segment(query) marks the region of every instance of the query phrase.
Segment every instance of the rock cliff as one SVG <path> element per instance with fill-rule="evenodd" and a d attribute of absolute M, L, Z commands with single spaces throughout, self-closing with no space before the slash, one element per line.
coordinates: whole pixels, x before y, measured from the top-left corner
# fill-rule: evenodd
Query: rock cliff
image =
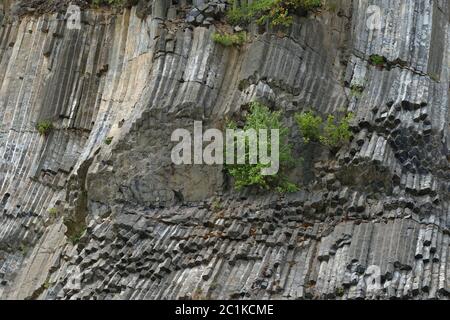
<path fill-rule="evenodd" d="M 249 41 L 241 47 L 224 47 L 210 39 L 213 32 L 225 27 L 222 17 L 225 1 L 145 0 L 123 9 L 90 8 L 85 1 L 2 1 L 0 16 L 0 299 L 314 299 L 321 298 L 344 299 L 447 299 L 450 290 L 449 105 L 449 3 L 443 0 L 392 1 L 382 0 L 325 1 L 322 9 L 305 16 L 295 16 L 293 26 L 282 31 L 250 25 Z M 202 120 L 205 127 L 221 128 L 226 118 L 240 113 L 247 103 L 257 100 L 282 111 L 292 140 L 296 141 L 295 154 L 305 161 L 291 172 L 291 178 L 301 186 L 300 192 L 282 195 L 272 192 L 235 191 L 221 166 L 174 166 L 170 160 L 171 134 L 176 128 L 192 128 L 194 120 Z M 335 153 L 316 145 L 302 145 L 292 114 L 311 108 L 324 115 L 354 112 L 352 142 Z M 65 9 L 71 2 L 81 6 L 81 28 L 72 28 Z M 51 119 L 55 128 L 42 136 L 36 128 L 40 121 Z M 370 28 L 370 5 L 380 9 L 379 27 Z M 371 56 L 384 56 L 384 66 L 374 65 Z"/>

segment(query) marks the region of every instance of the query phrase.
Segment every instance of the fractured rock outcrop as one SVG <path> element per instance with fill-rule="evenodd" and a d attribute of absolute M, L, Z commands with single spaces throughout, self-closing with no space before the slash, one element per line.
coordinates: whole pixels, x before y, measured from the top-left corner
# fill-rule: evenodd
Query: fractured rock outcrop
<path fill-rule="evenodd" d="M 221 20 L 221 9 L 212 13 L 209 7 L 220 7 L 222 1 L 174 1 L 168 4 L 153 0 L 151 9 L 140 5 L 120 12 L 82 10 L 81 29 L 67 29 L 63 13 L 53 11 L 7 19 L 0 29 L 0 168 L 0 298 L 71 299 L 192 299 L 211 298 L 306 299 L 323 298 L 346 299 L 448 299 L 450 278 L 449 241 L 450 229 L 448 153 L 448 104 L 449 5 L 444 1 L 389 2 L 382 0 L 375 1 L 382 15 L 379 28 L 368 28 L 368 1 L 362 1 L 342 1 L 305 17 L 295 17 L 293 25 L 282 32 L 250 26 L 249 42 L 239 48 L 224 48 L 210 39 Z M 234 191 L 221 166 L 174 166 L 170 160 L 171 134 L 176 128 L 191 128 L 194 120 L 202 120 L 205 127 L 221 128 L 227 117 L 238 115 L 254 99 L 283 111 L 285 123 L 291 130 L 290 139 L 296 143 L 294 154 L 304 159 L 289 177 L 302 187 L 299 192 L 282 196 L 272 192 Z M 323 115 L 354 112 L 352 142 L 334 153 L 318 145 L 304 145 L 293 120 L 293 113 L 312 108 Z M 55 127 L 48 135 L 39 135 L 35 124 L 50 119 Z M 373 55 L 383 56 L 386 63 L 379 67 L 370 60 Z"/>

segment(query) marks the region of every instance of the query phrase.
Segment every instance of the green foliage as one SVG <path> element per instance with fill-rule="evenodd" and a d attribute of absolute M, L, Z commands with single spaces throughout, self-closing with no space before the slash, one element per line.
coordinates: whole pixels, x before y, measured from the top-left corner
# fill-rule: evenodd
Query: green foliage
<path fill-rule="evenodd" d="M 434 81 L 436 82 L 440 82 L 440 76 L 436 73 L 429 73 L 429 77 Z"/>
<path fill-rule="evenodd" d="M 345 289 L 342 287 L 338 287 L 337 289 L 336 287 L 335 294 L 338 297 L 342 297 L 345 293 Z"/>
<path fill-rule="evenodd" d="M 371 55 L 370 58 L 371 63 L 376 66 L 384 66 L 386 62 L 386 58 L 382 56 L 378 55 Z"/>
<path fill-rule="evenodd" d="M 107 137 L 104 141 L 104 142 L 106 145 L 110 145 L 112 143 L 113 139 L 113 137 Z"/>
<path fill-rule="evenodd" d="M 28 253 L 30 248 L 29 247 L 29 246 L 23 243 L 21 243 L 19 247 L 19 251 L 24 255 L 28 255 L 26 254 Z"/>
<path fill-rule="evenodd" d="M 50 283 L 49 279 L 46 279 L 43 285 L 41 286 L 46 290 L 50 288 Z"/>
<path fill-rule="evenodd" d="M 288 129 L 282 124 L 281 117 L 281 112 L 271 112 L 268 107 L 258 102 L 253 102 L 250 106 L 250 111 L 245 120 L 242 130 L 256 129 L 257 133 L 259 129 L 268 129 L 268 142 L 267 149 L 269 155 L 272 151 L 270 129 L 279 129 L 279 160 L 280 168 L 277 174 L 273 175 L 261 175 L 261 169 L 270 167 L 270 164 L 265 165 L 258 162 L 257 164 L 249 164 L 249 155 L 250 151 L 249 144 L 249 138 L 245 137 L 245 164 L 236 164 L 236 157 L 234 165 L 226 165 L 227 172 L 234 178 L 235 188 L 239 190 L 245 187 L 255 186 L 261 189 L 274 189 L 281 193 L 298 191 L 297 186 L 287 180 L 286 176 L 282 173 L 294 162 L 291 153 L 291 146 L 287 143 L 288 133 Z M 237 129 L 236 123 L 231 121 L 226 126 L 231 129 Z M 259 147 L 259 137 L 257 134 L 257 143 Z"/>
<path fill-rule="evenodd" d="M 223 209 L 222 205 L 220 201 L 220 199 L 216 198 L 215 198 L 211 204 L 211 208 L 213 212 L 219 212 Z"/>
<path fill-rule="evenodd" d="M 364 90 L 364 87 L 356 85 L 355 85 L 351 87 L 351 95 L 357 97 L 361 96 Z"/>
<path fill-rule="evenodd" d="M 334 116 L 330 115 L 327 117 L 327 121 L 324 123 L 321 117 L 315 115 L 312 111 L 295 115 L 295 118 L 302 134 L 305 142 L 308 143 L 312 141 L 319 142 L 328 147 L 333 148 L 341 146 L 349 141 L 352 136 L 352 133 L 350 129 L 350 122 L 354 116 L 351 112 L 339 121 L 337 121 Z"/>
<path fill-rule="evenodd" d="M 310 111 L 305 113 L 295 115 L 295 118 L 302 133 L 304 142 L 308 143 L 312 141 L 319 141 L 321 133 L 321 128 L 323 121 L 320 116 L 316 116 L 313 112 Z"/>
<path fill-rule="evenodd" d="M 54 127 L 53 123 L 49 120 L 44 120 L 37 123 L 36 128 L 41 135 L 43 135 L 47 136 L 54 128 Z"/>
<path fill-rule="evenodd" d="M 255 0 L 249 4 L 242 4 L 239 6 L 236 0 L 233 0 L 232 7 L 227 14 L 228 20 L 233 24 L 246 24 L 254 20 L 259 24 L 263 24 L 268 22 L 273 26 L 281 25 L 285 26 L 289 26 L 292 24 L 293 20 L 292 14 L 299 10 L 310 11 L 318 8 L 322 6 L 322 0 Z"/>
<path fill-rule="evenodd" d="M 341 146 L 349 142 L 350 138 L 352 137 L 352 133 L 350 129 L 350 122 L 353 118 L 353 114 L 349 112 L 340 122 L 336 121 L 334 116 L 330 115 L 328 117 L 324 128 L 324 132 L 320 139 L 321 143 L 327 146 L 332 148 Z"/>
<path fill-rule="evenodd" d="M 50 208 L 49 207 L 48 212 L 50 217 L 55 218 L 58 216 L 58 209 L 54 207 Z"/>
<path fill-rule="evenodd" d="M 92 0 L 92 3 L 97 6 L 105 5 L 110 6 L 120 6 L 124 4 L 125 0 Z"/>
<path fill-rule="evenodd" d="M 73 245 L 75 245 L 80 242 L 80 241 L 82 237 L 86 231 L 86 228 L 84 227 L 74 234 L 69 237 L 69 239 Z"/>
<path fill-rule="evenodd" d="M 227 34 L 229 33 L 221 34 L 217 32 L 213 32 L 212 37 L 213 41 L 227 47 L 232 46 L 239 46 L 245 43 L 247 39 L 247 35 L 246 32 L 241 32 L 233 34 Z"/>

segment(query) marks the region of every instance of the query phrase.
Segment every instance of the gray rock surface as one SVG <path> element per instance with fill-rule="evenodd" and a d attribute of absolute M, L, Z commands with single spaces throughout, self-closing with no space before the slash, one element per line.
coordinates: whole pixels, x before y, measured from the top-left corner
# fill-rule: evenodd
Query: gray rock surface
<path fill-rule="evenodd" d="M 138 6 L 118 12 L 82 10 L 82 30 L 68 30 L 62 14 L 55 8 L 6 20 L 0 27 L 0 291 L 0 298 L 67 299 L 197 299 L 206 298 L 307 299 L 324 298 L 347 299 L 448 299 L 450 288 L 450 224 L 448 152 L 449 24 L 449 2 L 420 0 L 411 2 L 374 1 L 381 10 L 381 29 L 367 30 L 369 1 L 344 1 L 307 17 L 296 17 L 293 26 L 283 34 L 272 30 L 251 34 L 249 42 L 240 48 L 224 48 L 210 39 L 215 27 L 188 23 L 192 12 L 222 1 L 180 1 L 171 5 L 180 19 L 165 20 L 171 6 L 155 0 L 151 10 Z M 220 127 L 228 116 L 239 113 L 245 104 L 256 99 L 283 110 L 294 141 L 301 141 L 291 115 L 310 107 L 323 114 L 353 112 L 355 138 L 335 154 L 318 146 L 296 146 L 295 154 L 304 158 L 303 166 L 292 172 L 291 178 L 302 186 L 302 191 L 284 196 L 273 193 L 235 192 L 220 166 L 173 166 L 170 157 L 170 135 L 175 128 L 192 128 L 194 120 L 203 120 L 205 127 Z M 50 118 L 56 127 L 45 137 L 36 131 L 36 123 Z M 371 65 L 370 57 L 375 54 L 387 58 L 383 68 Z"/>

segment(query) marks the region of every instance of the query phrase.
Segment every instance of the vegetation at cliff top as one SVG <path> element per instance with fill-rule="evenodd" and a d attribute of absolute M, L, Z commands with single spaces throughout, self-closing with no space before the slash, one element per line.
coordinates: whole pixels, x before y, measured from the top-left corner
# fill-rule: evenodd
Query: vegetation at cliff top
<path fill-rule="evenodd" d="M 103 5 L 115 6 L 119 6 L 124 4 L 125 0 L 92 0 L 92 2 L 93 4 L 98 6 Z"/>
<path fill-rule="evenodd" d="M 217 32 L 213 32 L 212 37 L 213 41 L 227 47 L 232 46 L 239 46 L 246 42 L 247 37 L 246 32 L 241 32 L 233 34 L 230 34 L 226 33 L 222 34 Z"/>
<path fill-rule="evenodd" d="M 249 4 L 244 4 L 237 0 L 233 0 L 230 9 L 227 14 L 228 20 L 233 24 L 247 24 L 254 20 L 259 24 L 263 24 L 268 22 L 273 26 L 281 25 L 286 26 L 290 26 L 294 20 L 292 14 L 301 11 L 306 12 L 322 7 L 322 0 L 255 0 Z"/>
<path fill-rule="evenodd" d="M 270 111 L 268 107 L 258 102 L 251 103 L 249 112 L 245 119 L 243 128 L 238 128 L 245 130 L 253 129 L 257 131 L 260 129 L 269 129 L 267 140 L 271 141 L 270 129 L 279 129 L 279 170 L 277 174 L 273 175 L 262 175 L 261 169 L 270 167 L 270 164 L 262 164 L 259 160 L 257 164 L 250 164 L 250 158 L 249 137 L 245 136 L 245 164 L 240 164 L 226 165 L 226 170 L 234 179 L 235 186 L 238 190 L 244 187 L 255 186 L 261 189 L 275 189 L 279 192 L 283 193 L 288 192 L 294 192 L 298 190 L 297 186 L 287 180 L 284 171 L 292 165 L 294 161 L 291 152 L 291 146 L 287 143 L 288 129 L 282 124 L 281 117 L 281 112 Z M 238 129 L 237 124 L 233 121 L 229 121 L 227 127 L 231 129 Z M 271 142 L 267 143 L 267 154 L 271 154 L 272 150 Z M 257 135 L 257 144 L 259 147 L 261 142 Z M 236 144 L 240 143 L 235 139 Z"/>

